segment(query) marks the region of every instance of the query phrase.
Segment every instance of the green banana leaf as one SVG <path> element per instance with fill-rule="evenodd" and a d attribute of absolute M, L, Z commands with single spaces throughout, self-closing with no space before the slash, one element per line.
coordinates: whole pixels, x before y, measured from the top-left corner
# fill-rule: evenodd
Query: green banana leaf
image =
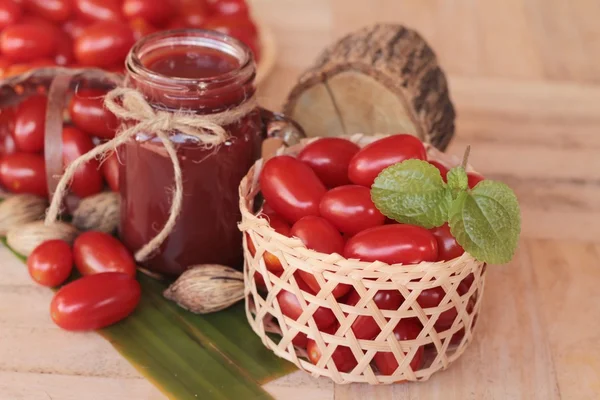
<path fill-rule="evenodd" d="M 261 386 L 266 383 L 294 371 L 296 366 L 276 356 L 264 346 L 247 322 L 243 303 L 239 303 L 223 311 L 207 315 L 196 315 L 182 309 L 175 304 L 163 298 L 162 293 L 169 285 L 138 272 L 138 279 L 142 288 L 142 296 L 139 306 L 133 314 L 121 322 L 97 332 L 106 339 L 144 376 L 171 399 L 249 399 L 270 399 L 271 397 Z M 21 259 L 25 261 L 24 257 L 15 253 Z"/>

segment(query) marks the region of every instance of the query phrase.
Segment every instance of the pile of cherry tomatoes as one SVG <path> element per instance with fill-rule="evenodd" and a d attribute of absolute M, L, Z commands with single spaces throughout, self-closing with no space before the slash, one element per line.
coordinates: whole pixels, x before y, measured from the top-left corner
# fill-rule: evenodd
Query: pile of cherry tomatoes
<path fill-rule="evenodd" d="M 258 60 L 259 46 L 257 29 L 251 18 L 245 0 L 0 0 L 0 78 L 17 75 L 35 68 L 53 66 L 82 67 L 91 66 L 117 72 L 122 71 L 125 57 L 135 41 L 144 36 L 160 30 L 187 28 L 197 28 L 221 31 L 242 41 L 253 50 Z"/>
<path fill-rule="evenodd" d="M 82 277 L 71 282 L 61 288 L 55 295 L 52 301 L 50 310 L 53 321 L 62 328 L 68 330 L 95 330 L 111 325 L 125 318 L 134 311 L 140 301 L 141 287 L 135 278 L 136 266 L 133 256 L 117 239 L 110 235 L 102 232 L 88 231 L 77 237 L 72 248 L 67 242 L 60 240 L 49 240 L 39 245 L 30 255 L 27 260 L 28 270 L 33 280 L 44 286 L 55 287 L 64 283 L 71 275 L 74 264 Z"/>
<path fill-rule="evenodd" d="M 14 193 L 26 193 L 44 197 L 48 197 L 44 156 L 44 138 L 46 109 L 48 100 L 46 94 L 36 94 L 25 99 L 15 107 L 1 109 L 0 114 L 0 184 L 7 190 Z M 89 151 L 100 141 L 114 137 L 118 124 L 117 118 L 103 107 L 103 98 L 107 91 L 95 89 L 80 89 L 71 95 L 68 107 L 68 113 L 71 124 L 65 126 L 62 133 L 63 147 L 63 163 L 65 167 L 83 154 Z M 113 153 L 101 164 L 96 160 L 90 161 L 78 169 L 70 187 L 72 193 L 81 199 L 102 192 L 106 183 L 111 190 L 118 191 L 118 157 Z"/>
<path fill-rule="evenodd" d="M 452 260 L 465 252 L 451 234 L 447 224 L 430 230 L 417 226 L 402 224 L 388 219 L 376 208 L 371 199 L 370 188 L 378 174 L 387 167 L 408 159 L 428 160 L 426 150 L 421 142 L 412 135 L 400 134 L 381 139 L 361 149 L 355 144 L 343 138 L 321 138 L 307 145 L 296 158 L 285 155 L 275 157 L 266 162 L 260 176 L 260 185 L 265 201 L 261 214 L 279 234 L 301 239 L 307 248 L 324 253 L 338 253 L 345 257 L 369 262 L 380 261 L 390 264 L 414 264 L 426 261 Z M 351 326 L 356 339 L 373 340 L 380 332 L 380 327 L 371 316 L 359 316 Z M 277 296 L 282 313 L 291 319 L 297 319 L 303 312 L 296 295 L 282 289 Z M 397 290 L 381 290 L 372 299 L 382 310 L 397 310 L 405 299 Z M 331 309 L 321 306 L 313 315 L 317 327 L 323 332 L 334 334 L 339 325 Z M 415 339 L 423 327 L 417 318 L 402 319 L 393 331 L 398 340 Z M 338 346 L 331 357 L 340 372 L 348 372 L 358 364 L 349 347 Z M 416 302 L 425 309 L 438 306 L 446 294 L 442 286 L 422 291 Z M 379 352 L 374 358 L 374 366 L 384 375 L 393 374 L 399 364 L 392 352 Z M 338 284 L 331 293 L 340 301 L 349 305 L 356 305 L 361 298 L 351 285 Z M 322 355 L 315 341 L 300 332 L 292 342 L 297 346 L 306 348 L 310 360 L 316 364 Z M 314 295 L 320 291 L 320 285 L 311 273 L 299 269 L 294 276 L 301 289 Z M 438 332 L 449 329 L 457 316 L 456 307 L 440 314 L 434 326 Z M 283 271 L 283 267 L 276 255 L 266 252 L 263 257 L 268 271 L 279 276 Z M 466 294 L 475 279 L 472 273 L 460 283 L 458 290 L 460 295 Z M 424 349 L 420 348 L 410 363 L 415 372 L 422 366 Z M 448 167 L 437 161 L 428 161 L 438 168 L 445 181 Z M 473 187 L 484 177 L 469 172 L 469 186 Z M 255 278 L 258 286 L 264 286 L 263 278 L 257 271 Z M 256 250 L 252 242 L 248 241 L 249 251 L 254 255 Z M 453 338 L 454 342 L 463 338 L 464 332 Z M 472 310 L 476 299 L 471 299 L 469 306 Z"/>

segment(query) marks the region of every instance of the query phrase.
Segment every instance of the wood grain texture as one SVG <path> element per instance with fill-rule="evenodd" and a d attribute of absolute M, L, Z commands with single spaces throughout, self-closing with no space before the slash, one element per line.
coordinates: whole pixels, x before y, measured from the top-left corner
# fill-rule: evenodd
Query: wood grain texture
<path fill-rule="evenodd" d="M 349 32 L 375 22 L 400 22 L 419 31 L 435 50 L 449 80 L 451 95 L 457 110 L 457 135 L 448 152 L 461 155 L 465 145 L 472 144 L 472 163 L 486 176 L 508 182 L 519 195 L 523 212 L 523 235 L 517 256 L 508 266 L 490 266 L 482 314 L 471 346 L 458 362 L 426 383 L 373 387 L 366 385 L 335 386 L 331 382 L 298 372 L 265 386 L 276 398 L 306 400 L 402 399 L 427 400 L 504 400 L 597 399 L 600 395 L 600 268 L 600 53 L 600 3 L 596 0 L 403 0 L 253 0 L 254 12 L 271 27 L 278 44 L 278 62 L 269 80 L 263 83 L 258 97 L 263 105 L 277 110 L 300 73 L 311 64 L 324 45 Z M 52 324 L 47 312 L 52 292 L 32 284 L 22 263 L 0 248 L 0 400 L 163 399 L 159 391 L 141 377 L 106 341 L 94 334 L 72 334 L 61 331 Z"/>

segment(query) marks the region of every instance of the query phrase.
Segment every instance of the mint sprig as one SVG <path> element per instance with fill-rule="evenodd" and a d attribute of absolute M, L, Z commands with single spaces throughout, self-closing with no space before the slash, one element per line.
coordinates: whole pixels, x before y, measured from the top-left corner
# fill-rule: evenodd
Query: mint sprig
<path fill-rule="evenodd" d="M 371 189 L 371 196 L 375 205 L 384 215 L 399 222 L 422 226 L 429 229 L 448 223 L 452 234 L 464 249 L 480 261 L 497 264 L 505 263 L 511 260 L 517 247 L 521 222 L 519 204 L 513 191 L 503 183 L 485 179 L 472 189 L 468 189 L 468 178 L 464 166 L 452 168 L 447 175 L 447 185 L 443 180 L 438 169 L 423 160 L 407 160 L 384 169 L 376 179 Z M 466 165 L 467 154 L 462 165 Z"/>

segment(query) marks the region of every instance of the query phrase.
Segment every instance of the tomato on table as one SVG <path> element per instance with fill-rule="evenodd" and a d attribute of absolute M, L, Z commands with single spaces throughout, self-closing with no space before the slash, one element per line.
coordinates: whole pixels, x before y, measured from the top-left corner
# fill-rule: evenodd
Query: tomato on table
<path fill-rule="evenodd" d="M 50 240 L 44 242 L 34 249 L 27 260 L 28 271 L 33 280 L 44 286 L 54 287 L 64 283 L 71 273 L 73 264 L 73 257 L 71 249 L 68 243 L 62 240 Z"/>
<path fill-rule="evenodd" d="M 13 135 L 17 148 L 21 151 L 35 153 L 41 152 L 44 147 L 44 138 L 46 110 L 48 100 L 46 96 L 40 95 L 35 95 L 27 98 L 18 105 L 15 116 L 15 123 Z"/>
<path fill-rule="evenodd" d="M 136 266 L 134 258 L 127 248 L 116 238 L 106 233 L 94 231 L 88 231 L 78 236 L 75 241 L 73 247 L 74 258 L 76 267 L 82 275 L 90 275 L 108 272 L 120 272 L 135 278 L 136 270 Z"/>
<path fill-rule="evenodd" d="M 307 145 L 298 155 L 299 160 L 309 165 L 325 185 L 332 188 L 338 186 L 347 185 L 351 183 L 348 177 L 348 169 L 350 161 L 360 149 L 356 144 L 345 139 L 331 137 L 333 138 L 321 138 Z"/>
<path fill-rule="evenodd" d="M 413 340 L 417 338 L 422 329 L 421 324 L 414 318 L 400 320 L 393 331 L 395 336 L 398 341 Z M 391 352 L 377 352 L 374 357 L 375 364 L 382 375 L 393 375 L 399 365 L 394 354 Z M 410 366 L 413 371 L 418 371 L 421 367 L 424 354 L 424 347 L 420 346 L 410 362 Z"/>
<path fill-rule="evenodd" d="M 299 238 L 305 244 L 307 248 L 324 253 L 335 253 L 342 254 L 344 246 L 344 240 L 339 232 L 336 228 L 323 218 L 314 216 L 308 216 L 301 219 L 294 224 L 290 232 L 290 236 Z M 320 292 L 321 287 L 312 273 L 301 270 L 297 271 L 303 281 L 316 293 Z M 332 291 L 333 296 L 337 298 L 341 297 L 349 291 L 352 286 L 345 284 L 338 284 Z"/>
<path fill-rule="evenodd" d="M 71 0 L 24 0 L 24 4 L 30 12 L 52 22 L 62 22 L 67 20 L 71 15 L 73 10 Z"/>
<path fill-rule="evenodd" d="M 354 185 L 347 185 L 334 188 L 327 192 L 321 200 L 319 209 L 321 216 L 329 221 L 340 231 L 350 235 L 353 235 L 361 231 L 384 224 L 385 220 L 385 216 L 376 208 L 371 198 L 370 190 L 364 186 Z"/>
<path fill-rule="evenodd" d="M 63 329 L 71 331 L 79 331 L 100 329 L 116 323 L 122 320 L 132 313 L 138 305 L 141 295 L 141 287 L 137 281 L 127 274 L 116 272 L 107 272 L 83 277 L 62 287 L 55 295 L 50 306 L 51 317 L 56 324 Z"/>
<path fill-rule="evenodd" d="M 363 148 L 354 156 L 350 162 L 348 172 L 350 180 L 354 183 L 362 186 L 371 187 L 378 174 L 386 168 L 397 163 L 410 159 L 415 159 L 426 160 L 427 158 L 425 147 L 419 139 L 414 136 L 407 134 L 397 134 L 376 141 Z"/>
<path fill-rule="evenodd" d="M 132 29 L 125 23 L 117 21 L 101 21 L 93 24 L 86 28 L 79 38 L 76 39 L 74 49 L 77 62 L 83 65 L 91 65 L 101 67 L 107 67 L 115 65 L 124 61 L 130 49 L 135 42 Z"/>
<path fill-rule="evenodd" d="M 281 290 L 276 296 L 282 313 L 286 316 L 296 321 L 302 314 L 304 312 L 296 295 L 285 290 Z M 312 316 L 318 329 L 322 330 L 332 325 L 337 320 L 330 308 L 318 307 Z M 298 286 L 303 291 L 311 294 L 315 294 L 301 279 L 297 279 Z"/>
<path fill-rule="evenodd" d="M 70 188 L 79 198 L 84 198 L 101 192 L 103 188 L 103 181 L 98 160 L 92 159 L 77 169 L 71 183 Z M 77 158 L 93 149 L 94 145 L 90 137 L 78 129 L 73 127 L 64 127 L 62 132 L 63 148 L 63 161 L 65 168 L 77 159 Z"/>
<path fill-rule="evenodd" d="M 354 320 L 351 326 L 352 331 L 357 339 L 365 339 L 370 340 L 375 338 L 381 331 L 379 326 L 373 317 L 361 315 Z M 400 307 L 404 300 L 403 296 L 396 290 L 379 290 L 372 299 L 380 310 L 396 310 Z M 356 290 L 352 290 L 349 294 L 345 302 L 348 305 L 354 306 L 362 299 Z"/>
<path fill-rule="evenodd" d="M 370 262 L 379 261 L 391 264 L 401 263 L 406 264 L 414 264 L 426 261 L 436 261 L 438 256 L 437 242 L 433 234 L 424 228 L 405 224 L 391 224 L 368 229 L 358 233 L 348 240 L 345 246 L 344 253 L 345 258 L 352 258 Z"/>
<path fill-rule="evenodd" d="M 122 13 L 127 19 L 142 18 L 151 23 L 160 25 L 166 22 L 172 14 L 173 10 L 173 6 L 169 1 L 143 0 L 123 0 Z"/>
<path fill-rule="evenodd" d="M 0 36 L 0 49 L 3 55 L 15 62 L 26 62 L 41 58 L 54 56 L 58 40 L 57 34 L 58 30 L 47 23 L 39 24 L 22 22 L 5 27 Z"/>
<path fill-rule="evenodd" d="M 355 368 L 358 363 L 350 348 L 346 346 L 340 346 L 338 345 L 331 355 L 331 359 L 334 363 L 339 372 L 349 372 Z M 323 355 L 316 342 L 312 339 L 308 339 L 306 348 L 309 359 L 316 366 Z M 339 324 L 335 324 L 327 329 L 322 331 L 333 335 L 337 331 Z"/>
<path fill-rule="evenodd" d="M 71 98 L 69 105 L 69 114 L 74 124 L 80 129 L 89 134 L 108 139 L 113 138 L 119 125 L 117 117 L 104 107 L 104 97 L 108 91 L 94 89 L 82 89 L 75 92 Z"/>
<path fill-rule="evenodd" d="M 5 155 L 0 161 L 0 183 L 10 191 L 14 193 L 25 193 L 37 195 L 41 197 L 48 197 L 48 190 L 46 180 L 45 163 L 44 159 L 41 155 L 28 153 L 13 153 L 15 154 Z"/>
<path fill-rule="evenodd" d="M 76 13 L 82 19 L 88 21 L 117 21 L 123 19 L 121 3 L 121 0 L 73 0 Z"/>
<path fill-rule="evenodd" d="M 117 155 L 114 151 L 101 163 L 101 172 L 109 187 L 113 192 L 119 192 L 119 160 Z"/>
<path fill-rule="evenodd" d="M 458 257 L 464 254 L 464 250 L 458 243 L 450 231 L 449 225 L 446 223 L 441 226 L 436 228 L 430 229 L 430 231 L 436 239 L 438 246 L 438 261 L 448 261 Z"/>
<path fill-rule="evenodd" d="M 266 162 L 259 178 L 262 193 L 265 199 L 276 212 L 289 222 L 294 223 L 304 216 L 318 216 L 320 200 L 326 192 L 326 188 L 309 166 L 290 156 L 276 156 Z"/>
<path fill-rule="evenodd" d="M 16 23 L 21 17 L 23 12 L 21 6 L 12 0 L 0 0 L 0 30 L 2 30 L 8 26 Z"/>

